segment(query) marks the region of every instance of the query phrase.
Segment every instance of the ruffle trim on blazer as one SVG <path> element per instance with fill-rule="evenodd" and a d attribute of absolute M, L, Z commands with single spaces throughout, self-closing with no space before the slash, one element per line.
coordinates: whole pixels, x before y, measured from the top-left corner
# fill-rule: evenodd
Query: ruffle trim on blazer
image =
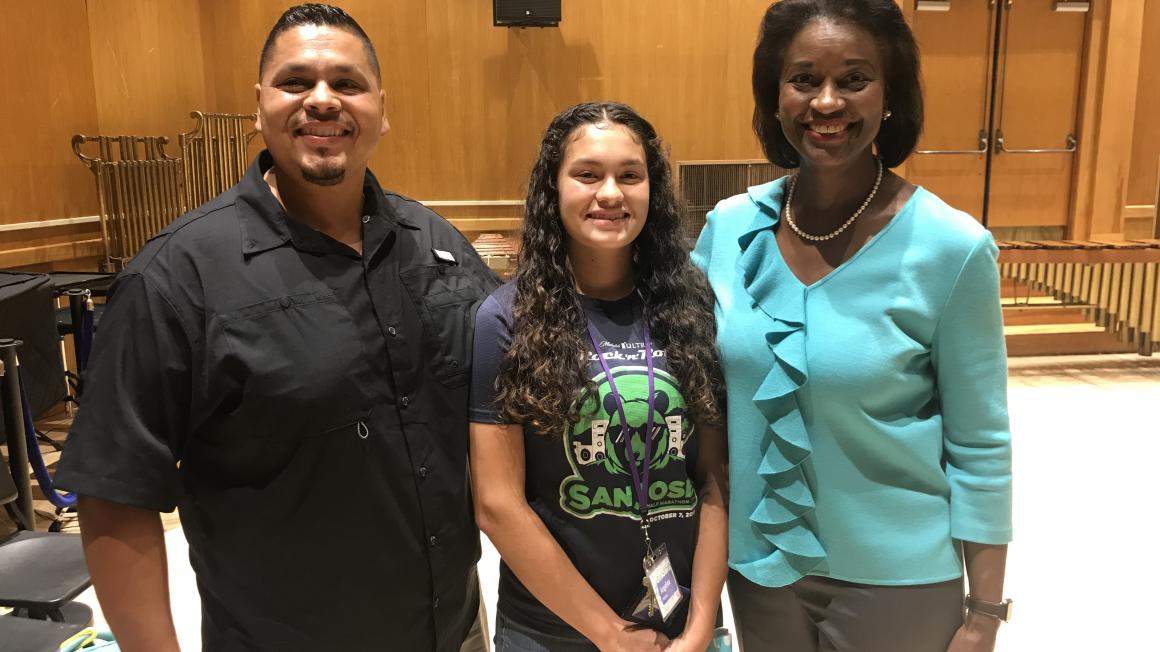
<path fill-rule="evenodd" d="M 749 517 L 754 527 L 774 548 L 770 557 L 753 563 L 755 573 L 773 586 L 786 586 L 821 565 L 827 554 L 806 516 L 815 508 L 813 492 L 806 479 L 802 465 L 813 451 L 794 393 L 809 380 L 805 352 L 805 288 L 780 261 L 773 228 L 778 222 L 785 182 L 780 181 L 751 188 L 749 194 L 761 209 L 752 224 L 738 240 L 741 250 L 738 266 L 746 290 L 754 302 L 771 320 L 765 339 L 773 354 L 774 363 L 752 398 L 769 425 L 762 439 L 763 455 L 758 471 L 766 484 L 762 497 Z"/>

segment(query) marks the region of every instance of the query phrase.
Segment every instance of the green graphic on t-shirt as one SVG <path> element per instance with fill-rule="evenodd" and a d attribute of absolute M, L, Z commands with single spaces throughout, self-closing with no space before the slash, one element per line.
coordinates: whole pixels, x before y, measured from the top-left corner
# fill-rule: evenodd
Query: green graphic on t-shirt
<path fill-rule="evenodd" d="M 621 366 L 612 369 L 613 379 L 623 400 L 627 429 L 623 427 L 609 383 L 603 371 L 593 379 L 597 385 L 597 396 L 587 398 L 580 413 L 589 416 L 573 426 L 564 437 L 564 446 L 573 474 L 562 481 L 560 487 L 560 504 L 564 510 L 580 518 L 590 518 L 601 513 L 637 519 L 639 510 L 632 487 L 631 474 L 626 464 L 624 439 L 627 435 L 632 456 L 639 470 L 644 454 L 648 412 L 648 387 L 647 368 L 643 366 Z M 695 487 L 684 468 L 677 474 L 661 472 L 673 463 L 685 464 L 685 447 L 692 434 L 692 424 L 688 421 L 683 397 L 674 378 L 664 370 L 654 370 L 654 407 L 649 488 L 649 516 L 670 512 L 691 511 L 697 502 Z"/>

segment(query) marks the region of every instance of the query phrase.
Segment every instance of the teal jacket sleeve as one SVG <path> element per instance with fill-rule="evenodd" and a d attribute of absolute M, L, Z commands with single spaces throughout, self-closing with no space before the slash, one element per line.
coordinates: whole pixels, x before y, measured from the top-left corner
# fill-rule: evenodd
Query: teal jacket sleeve
<path fill-rule="evenodd" d="M 951 536 L 956 539 L 987 544 L 1004 544 L 1012 539 L 1012 496 L 1011 445 L 1006 392 L 1007 368 L 1000 302 L 997 260 L 998 250 L 988 232 L 979 237 L 960 269 L 936 328 L 932 345 L 932 356 L 943 420 L 944 455 L 951 494 Z"/>

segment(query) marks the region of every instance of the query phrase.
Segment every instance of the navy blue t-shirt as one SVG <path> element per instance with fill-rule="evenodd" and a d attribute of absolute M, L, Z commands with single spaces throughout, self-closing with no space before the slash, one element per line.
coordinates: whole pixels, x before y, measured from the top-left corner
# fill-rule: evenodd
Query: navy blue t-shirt
<path fill-rule="evenodd" d="M 541 433 L 524 427 L 526 499 L 579 571 L 615 612 L 622 613 L 642 589 L 644 544 L 640 526 L 639 509 L 632 490 L 631 475 L 625 463 L 624 433 L 605 373 L 594 353 L 590 351 L 589 375 L 597 384 L 599 397 L 583 405 L 584 418 L 561 433 Z M 669 373 L 661 343 L 653 342 L 654 387 L 653 450 L 649 473 L 650 532 L 654 545 L 666 544 L 677 579 L 682 586 L 690 586 L 698 498 L 692 477 L 698 443 L 676 378 Z M 641 300 L 636 293 L 614 302 L 576 295 L 596 330 L 600 347 L 622 397 L 634 459 L 643 458 L 648 392 Z M 473 372 L 469 416 L 473 422 L 502 423 L 494 402 L 497 370 L 511 343 L 512 307 L 516 288 L 509 282 L 495 291 L 479 308 L 474 337 Z M 580 636 L 577 632 L 540 603 L 505 564 L 501 562 L 498 609 L 514 622 L 551 635 Z M 663 629 L 672 637 L 683 631 L 687 605 L 683 605 Z"/>

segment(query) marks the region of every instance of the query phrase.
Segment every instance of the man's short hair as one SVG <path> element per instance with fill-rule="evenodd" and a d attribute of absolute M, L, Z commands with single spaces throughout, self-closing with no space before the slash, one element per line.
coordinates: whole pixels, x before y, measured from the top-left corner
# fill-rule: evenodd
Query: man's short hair
<path fill-rule="evenodd" d="M 381 81 L 381 71 L 375 48 L 366 33 L 356 20 L 342 9 L 331 5 L 318 3 L 307 3 L 291 7 L 285 11 L 271 29 L 263 46 L 260 59 L 259 74 L 260 79 L 266 66 L 278 36 L 287 31 L 296 27 L 307 25 L 327 26 L 345 30 L 358 37 L 363 43 L 376 78 Z"/>

